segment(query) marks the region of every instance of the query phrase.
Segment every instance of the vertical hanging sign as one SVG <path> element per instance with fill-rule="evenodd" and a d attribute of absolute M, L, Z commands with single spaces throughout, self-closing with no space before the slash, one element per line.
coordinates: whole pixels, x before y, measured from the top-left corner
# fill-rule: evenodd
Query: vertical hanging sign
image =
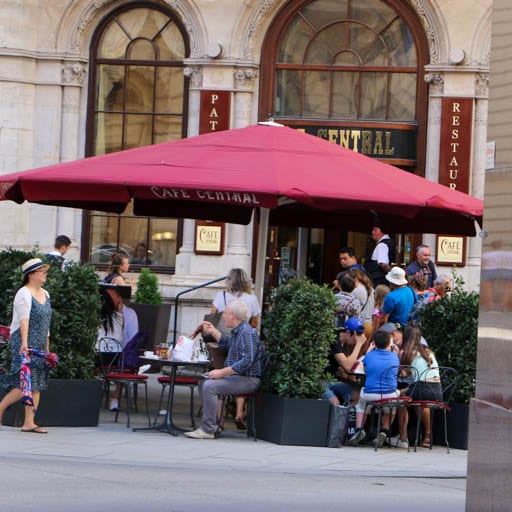
<path fill-rule="evenodd" d="M 439 183 L 465 193 L 469 193 L 469 188 L 471 153 L 473 98 L 457 98 L 443 97 L 442 102 L 441 129 L 439 169 Z"/>
<path fill-rule="evenodd" d="M 439 183 L 461 192 L 469 193 L 471 154 L 473 112 L 473 98 L 459 98 L 443 97 L 442 102 L 439 172 Z M 436 235 L 436 264 L 450 266 L 454 265 L 465 266 L 465 238 L 452 236 Z"/>
<path fill-rule="evenodd" d="M 199 132 L 201 134 L 210 133 L 229 129 L 230 117 L 230 104 L 231 92 L 220 90 L 201 90 L 200 101 L 200 109 Z"/>

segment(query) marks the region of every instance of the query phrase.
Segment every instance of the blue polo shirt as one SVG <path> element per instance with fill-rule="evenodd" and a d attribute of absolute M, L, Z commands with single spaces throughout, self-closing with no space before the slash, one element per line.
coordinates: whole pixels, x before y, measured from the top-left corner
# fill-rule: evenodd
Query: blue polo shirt
<path fill-rule="evenodd" d="M 417 296 L 413 289 L 408 286 L 402 286 L 404 287 L 397 288 L 388 293 L 385 297 L 382 308 L 382 314 L 389 314 L 388 322 L 395 323 L 399 323 L 404 326 L 407 325 L 409 314 L 417 300 Z"/>

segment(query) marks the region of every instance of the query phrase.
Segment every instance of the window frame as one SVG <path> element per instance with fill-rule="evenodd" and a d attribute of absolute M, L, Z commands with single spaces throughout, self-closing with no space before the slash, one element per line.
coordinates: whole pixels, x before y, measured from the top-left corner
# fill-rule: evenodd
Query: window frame
<path fill-rule="evenodd" d="M 276 70 L 283 66 L 278 61 L 281 39 L 295 15 L 308 5 L 317 0 L 301 0 L 296 2 L 289 2 L 280 9 L 268 30 L 262 46 L 259 100 L 259 120 L 264 121 L 270 116 L 291 127 L 304 124 L 341 127 L 350 126 L 406 127 L 417 131 L 416 151 L 417 159 L 413 173 L 425 177 L 426 139 L 428 104 L 428 85 L 423 79 L 425 66 L 429 60 L 429 54 L 428 43 L 421 22 L 411 7 L 401 0 L 379 0 L 385 5 L 395 10 L 407 26 L 413 38 L 417 54 L 417 71 L 415 107 L 416 113 L 416 119 L 415 123 L 396 121 L 350 119 L 313 119 L 298 117 L 274 116 L 277 81 Z M 286 66 L 289 70 L 293 65 L 303 70 L 310 69 L 326 69 L 334 70 L 337 66 L 314 65 L 310 64 L 304 65 L 291 64 Z M 349 70 L 350 66 L 343 66 L 343 70 Z M 401 68 L 397 67 L 392 70 L 398 72 Z M 394 162 L 396 166 L 401 162 Z M 376 69 L 372 65 L 371 70 Z"/>
<path fill-rule="evenodd" d="M 97 88 L 98 70 L 101 65 L 121 65 L 126 68 L 132 66 L 150 66 L 156 71 L 158 67 L 173 67 L 185 69 L 185 61 L 190 55 L 190 42 L 186 29 L 176 13 L 162 5 L 151 2 L 141 1 L 136 1 L 112 10 L 99 22 L 95 30 L 90 44 L 89 79 L 87 98 L 87 109 L 85 147 L 85 157 L 94 156 L 95 141 L 95 126 L 99 109 L 97 103 Z M 170 18 L 178 29 L 182 37 L 185 51 L 184 59 L 179 61 L 172 60 L 116 59 L 108 59 L 98 57 L 99 46 L 103 33 L 111 21 L 120 14 L 138 8 L 157 10 Z M 91 234 L 92 218 L 98 216 L 121 218 L 134 218 L 146 220 L 146 242 L 150 247 L 151 216 L 118 215 L 101 212 L 96 213 L 90 210 L 83 210 L 82 227 L 81 260 L 90 262 Z M 183 75 L 183 101 L 181 131 L 181 138 L 186 138 L 188 129 L 189 78 Z M 177 255 L 183 239 L 183 219 L 177 218 L 176 253 Z M 153 271 L 164 274 L 175 274 L 175 267 L 150 265 Z M 155 117 L 161 114 L 153 110 L 150 114 L 152 118 L 152 142 L 154 139 Z M 139 271 L 146 265 L 130 263 L 130 271 Z M 106 270 L 110 264 L 102 263 L 93 263 L 98 270 Z M 118 249 L 120 241 L 119 236 L 121 222 L 118 222 L 116 241 Z M 123 116 L 132 112 L 122 110 Z M 123 122 L 123 140 L 124 141 L 124 129 L 125 122 Z M 153 87 L 157 87 L 155 82 Z"/>

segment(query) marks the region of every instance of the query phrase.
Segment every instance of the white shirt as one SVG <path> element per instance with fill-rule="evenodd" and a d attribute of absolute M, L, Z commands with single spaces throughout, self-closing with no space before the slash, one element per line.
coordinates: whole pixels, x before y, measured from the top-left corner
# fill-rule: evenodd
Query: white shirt
<path fill-rule="evenodd" d="M 122 312 L 124 322 L 123 331 L 123 347 L 136 335 L 139 330 L 139 326 L 137 314 L 135 310 L 127 306 L 124 306 Z"/>
<path fill-rule="evenodd" d="M 389 235 L 384 235 L 377 243 L 371 256 L 371 260 L 377 261 L 378 264 L 383 263 L 388 265 L 390 264 L 389 255 L 389 250 L 388 246 L 384 243 L 380 243 L 381 241 L 386 239 L 390 239 Z"/>
<path fill-rule="evenodd" d="M 21 320 L 28 320 L 30 317 L 31 308 L 32 304 L 32 295 L 28 288 L 24 286 L 19 289 L 14 298 L 12 322 L 11 321 L 10 332 L 12 333 L 21 327 L 20 326 Z M 46 296 L 46 301 L 50 297 L 48 292 L 45 290 L 43 290 Z M 49 337 L 49 331 L 48 334 Z"/>
<path fill-rule="evenodd" d="M 261 311 L 258 301 L 254 294 L 241 293 L 243 294 L 236 296 L 228 292 L 223 292 L 221 291 L 217 293 L 213 302 L 213 305 L 217 308 L 218 312 L 223 312 L 226 306 L 230 302 L 234 300 L 241 300 L 247 306 L 248 314 L 248 321 L 252 318 L 260 315 Z M 225 295 L 225 302 L 224 299 L 224 293 Z"/>

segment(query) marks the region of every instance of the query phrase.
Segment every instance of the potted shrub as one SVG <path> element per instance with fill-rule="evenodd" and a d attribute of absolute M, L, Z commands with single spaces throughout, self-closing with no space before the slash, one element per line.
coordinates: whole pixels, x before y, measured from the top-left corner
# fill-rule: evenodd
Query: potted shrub
<path fill-rule="evenodd" d="M 477 292 L 468 292 L 464 290 L 464 280 L 453 273 L 454 287 L 452 294 L 432 303 L 421 312 L 420 319 L 423 334 L 436 355 L 439 365 L 452 367 L 456 370 L 459 380 L 451 404 L 451 410 L 448 414 L 448 440 L 451 447 L 467 450 L 469 407 L 470 398 L 474 397 L 476 376 L 477 337 L 479 296 Z M 434 438 L 442 442 L 444 435 L 441 430 L 443 423 L 436 422 L 434 426 Z"/>
<path fill-rule="evenodd" d="M 257 414 L 257 435 L 263 439 L 281 444 L 296 445 L 325 446 L 329 415 L 329 402 L 320 399 L 324 389 L 325 370 L 332 341 L 335 335 L 335 325 L 334 318 L 335 300 L 332 292 L 326 285 L 322 286 L 313 283 L 309 280 L 294 278 L 273 291 L 271 309 L 263 318 L 263 326 L 270 363 L 263 380 L 264 401 Z"/>
<path fill-rule="evenodd" d="M 147 346 L 148 350 L 153 350 L 155 345 L 166 342 L 168 334 L 171 309 L 171 304 L 164 304 L 160 293 L 157 275 L 147 268 L 143 268 L 140 273 L 132 306 L 137 313 L 139 322 L 139 329 L 145 331 L 148 335 L 148 339 Z"/>
<path fill-rule="evenodd" d="M 52 305 L 52 319 L 50 336 L 51 350 L 59 355 L 59 365 L 51 371 L 49 387 L 42 393 L 41 404 L 37 412 L 36 421 L 45 426 L 94 426 L 98 424 L 102 383 L 95 375 L 95 353 L 94 349 L 99 321 L 99 304 L 98 277 L 92 265 L 82 265 L 70 262 L 63 273 L 56 265 L 50 267 L 45 287 L 50 294 Z M 17 251 L 9 249 L 0 253 L 0 273 L 5 292 L 1 298 L 0 311 L 0 323 L 8 325 L 11 318 L 13 294 L 21 279 L 20 265 L 31 257 L 45 257 L 34 252 Z M 18 425 L 21 419 L 22 410 L 20 406 L 11 408 L 10 414 L 6 413 L 5 424 Z M 8 347 L 2 354 L 2 366 L 10 368 L 10 355 Z"/>

